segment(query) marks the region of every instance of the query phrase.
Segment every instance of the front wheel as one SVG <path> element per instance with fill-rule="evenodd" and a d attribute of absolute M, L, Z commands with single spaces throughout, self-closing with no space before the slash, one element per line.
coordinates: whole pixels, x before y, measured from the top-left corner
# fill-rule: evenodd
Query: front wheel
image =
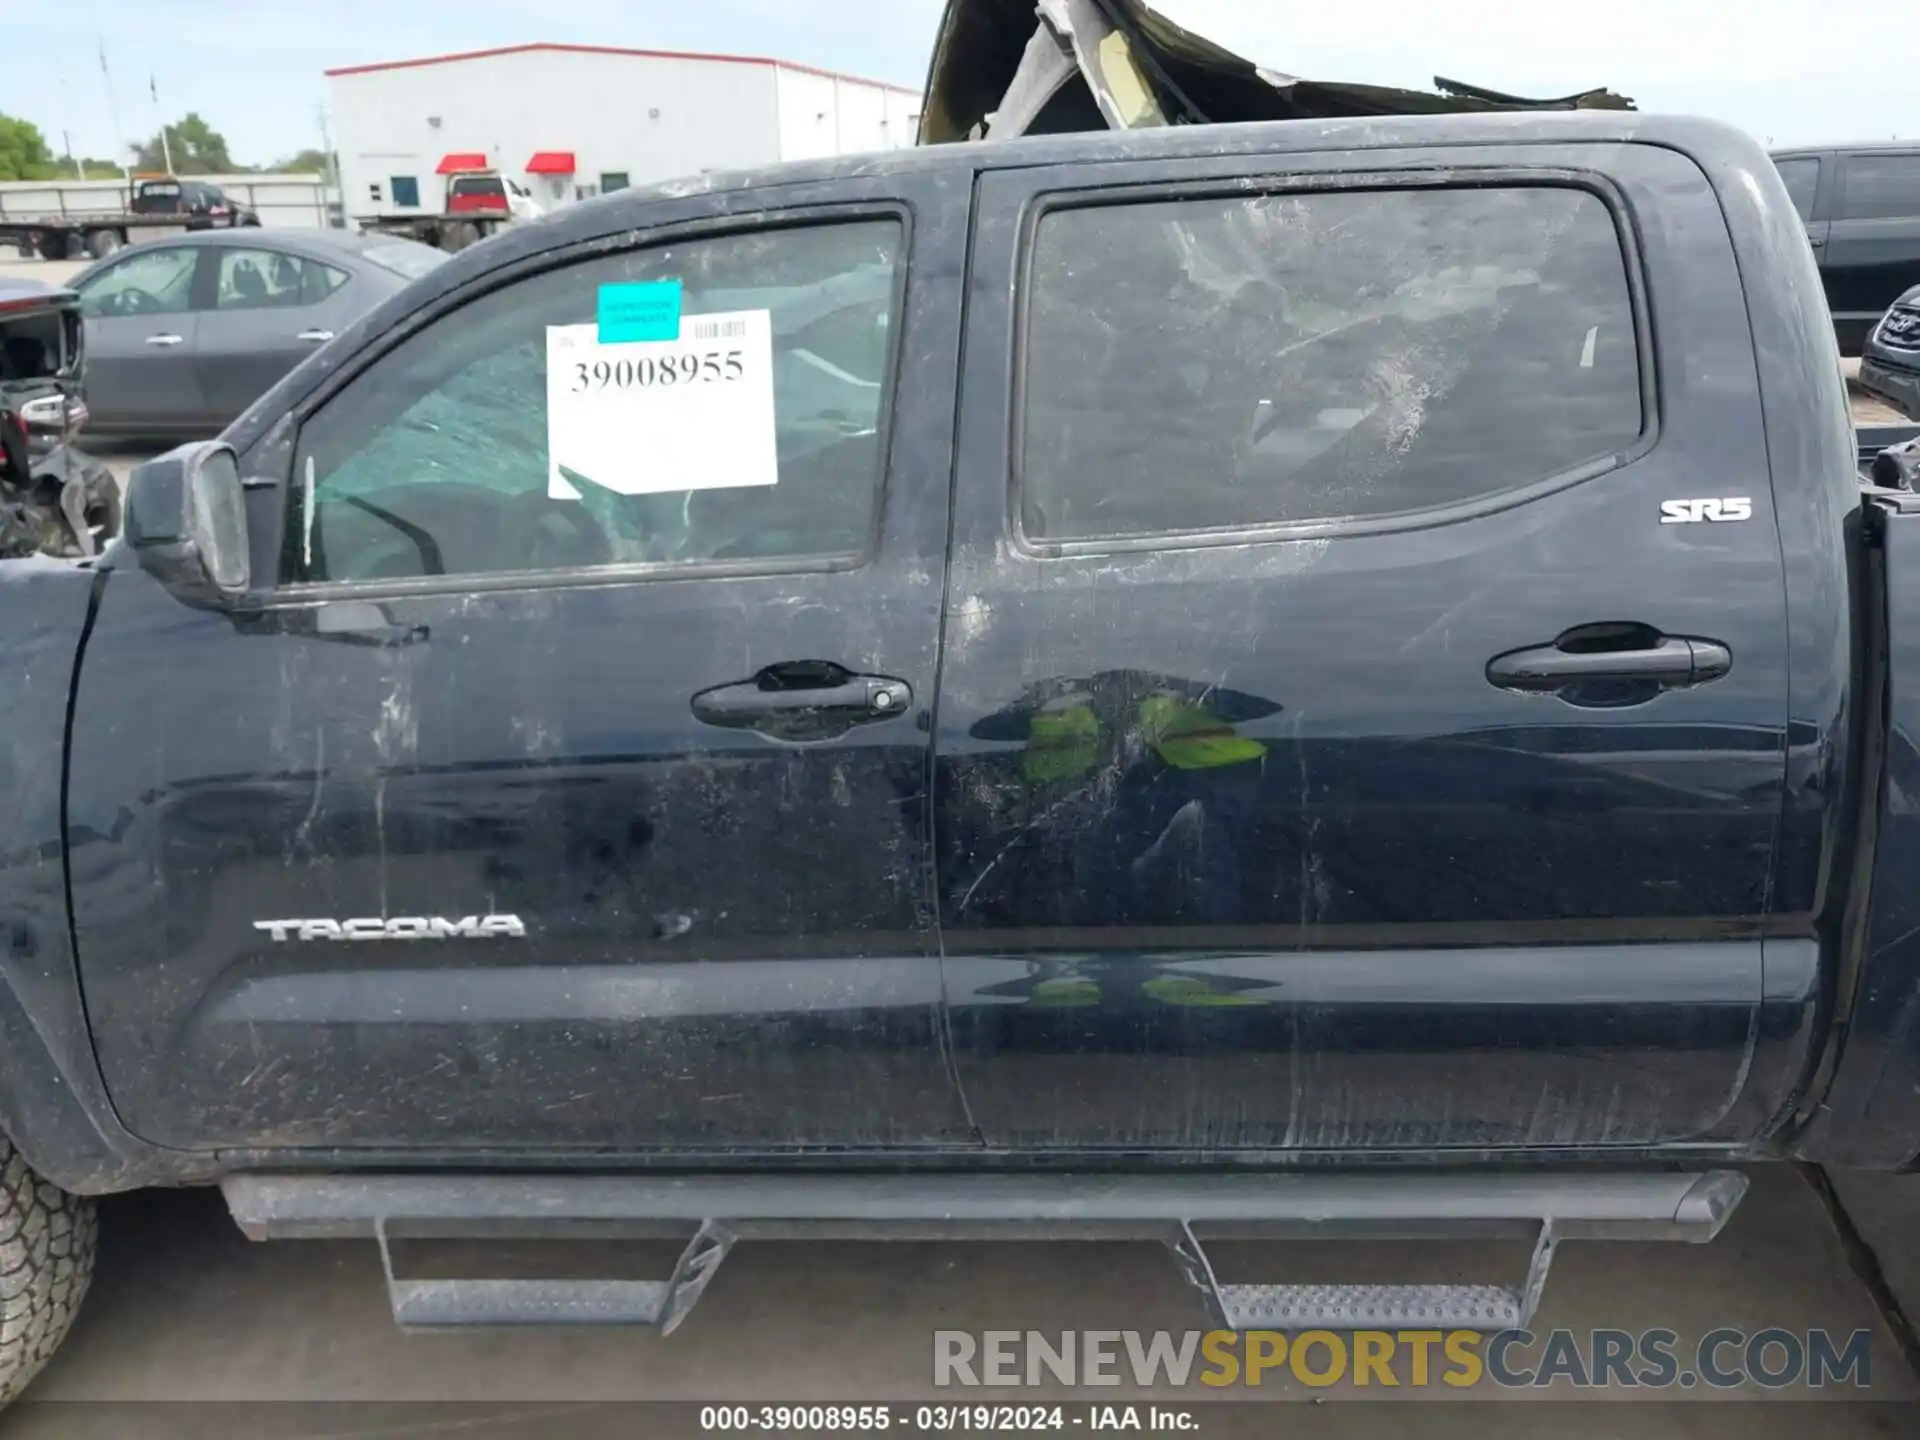
<path fill-rule="evenodd" d="M 36 1174 L 8 1141 L 0 1139 L 0 1286 L 0 1405 L 15 1400 L 64 1340 L 90 1283 L 96 1251 L 97 1217 L 93 1199 L 66 1193 Z"/>
<path fill-rule="evenodd" d="M 96 260 L 105 258 L 122 248 L 124 241 L 119 232 L 105 229 L 89 232 L 86 243 L 87 251 Z"/>

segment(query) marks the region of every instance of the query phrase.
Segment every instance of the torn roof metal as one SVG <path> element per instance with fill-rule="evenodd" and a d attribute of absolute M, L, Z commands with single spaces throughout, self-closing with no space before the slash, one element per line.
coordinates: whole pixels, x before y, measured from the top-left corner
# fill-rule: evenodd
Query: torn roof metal
<path fill-rule="evenodd" d="M 948 0 L 936 41 L 918 141 L 923 144 L 1079 130 L 1299 118 L 1547 109 L 1634 109 L 1633 100 L 1604 88 L 1548 99 L 1527 99 L 1435 76 L 1433 91 L 1305 79 L 1261 66 L 1178 24 L 1140 0 Z"/>

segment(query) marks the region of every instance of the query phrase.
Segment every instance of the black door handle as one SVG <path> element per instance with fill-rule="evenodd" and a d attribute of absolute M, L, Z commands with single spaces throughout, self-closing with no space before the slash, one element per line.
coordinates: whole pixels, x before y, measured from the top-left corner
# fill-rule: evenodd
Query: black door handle
<path fill-rule="evenodd" d="M 727 728 L 750 729 L 788 739 L 834 738 L 858 724 L 890 719 L 908 711 L 913 697 L 907 682 L 888 676 L 856 674 L 833 662 L 803 661 L 766 666 L 750 680 L 713 687 L 692 697 L 692 712 L 704 723 Z"/>
<path fill-rule="evenodd" d="M 1487 662 L 1487 680 L 1497 687 L 1527 693 L 1556 695 L 1570 703 L 1600 707 L 1640 703 L 1662 690 L 1684 688 L 1716 680 L 1731 671 L 1731 653 L 1723 643 L 1699 638 L 1665 636 L 1647 626 L 1632 624 L 1605 624 L 1575 627 L 1550 644 L 1507 652 Z"/>

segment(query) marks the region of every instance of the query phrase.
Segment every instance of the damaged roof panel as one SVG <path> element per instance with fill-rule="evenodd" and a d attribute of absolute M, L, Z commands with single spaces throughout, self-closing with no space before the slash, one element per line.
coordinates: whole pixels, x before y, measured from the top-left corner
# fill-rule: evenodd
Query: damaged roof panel
<path fill-rule="evenodd" d="M 1141 0 L 971 0 L 969 0 L 949 0 L 936 40 L 919 140 L 923 144 L 1093 129 L 1305 118 L 1550 109 L 1634 109 L 1631 99 L 1602 88 L 1551 99 L 1530 99 L 1436 77 L 1433 91 L 1305 79 L 1262 66 L 1176 24 Z"/>

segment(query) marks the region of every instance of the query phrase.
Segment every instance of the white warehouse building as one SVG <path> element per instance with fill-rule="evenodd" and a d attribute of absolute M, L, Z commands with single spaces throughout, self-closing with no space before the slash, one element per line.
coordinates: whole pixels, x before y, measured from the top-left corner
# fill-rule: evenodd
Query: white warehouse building
<path fill-rule="evenodd" d="M 447 174 L 492 168 L 525 187 L 544 209 L 609 190 L 697 173 L 839 154 L 904 147 L 913 144 L 920 112 L 920 92 L 771 59 L 543 43 L 328 70 L 344 209 L 350 217 L 439 212 L 444 208 Z"/>

